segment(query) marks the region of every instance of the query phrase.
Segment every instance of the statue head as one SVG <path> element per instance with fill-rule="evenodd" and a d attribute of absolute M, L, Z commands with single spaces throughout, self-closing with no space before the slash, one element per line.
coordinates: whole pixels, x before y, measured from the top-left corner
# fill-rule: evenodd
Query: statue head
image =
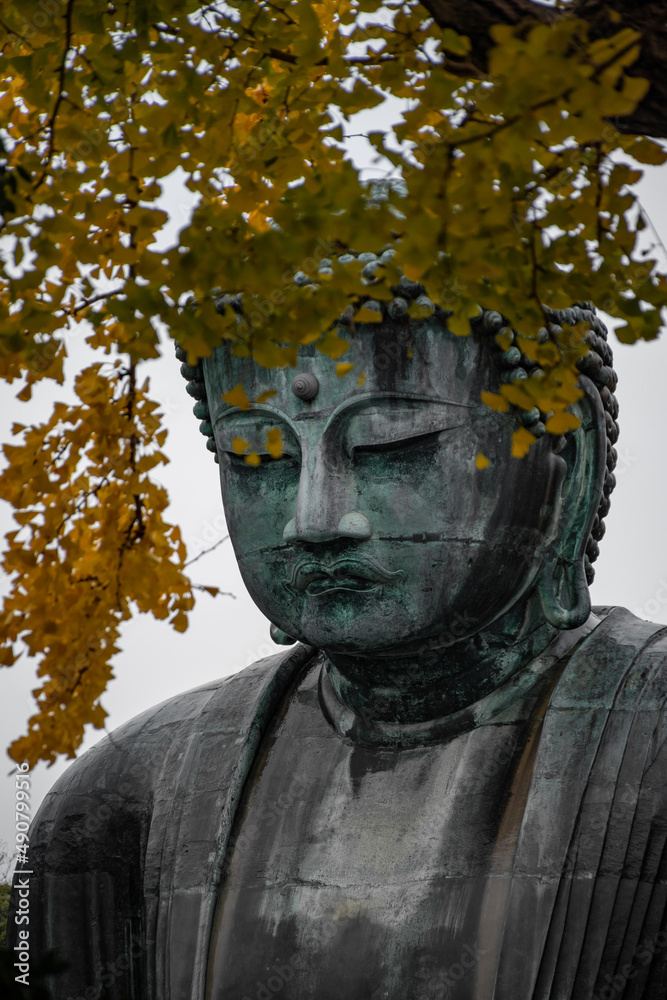
<path fill-rule="evenodd" d="M 552 316 L 552 322 L 588 322 L 590 352 L 581 362 L 583 397 L 574 407 L 582 426 L 559 439 L 545 433 L 540 411 L 496 413 L 481 402 L 481 392 L 518 376 L 532 365 L 514 346 L 503 353 L 494 338 L 504 321 L 497 313 L 484 313 L 466 338 L 451 335 L 441 310 L 424 320 L 409 320 L 400 305 L 386 311 L 382 321 L 344 329 L 350 345 L 344 356 L 334 361 L 310 345 L 300 348 L 296 369 L 265 369 L 223 345 L 196 366 L 183 365 L 202 425 L 219 462 L 223 499 L 231 538 L 247 589 L 263 613 L 286 634 L 340 654 L 446 647 L 479 632 L 533 596 L 549 624 L 564 629 L 581 624 L 591 611 L 587 587 L 614 481 L 616 422 L 615 378 L 604 327 L 587 304 Z M 521 421 L 539 438 L 524 458 L 512 458 L 510 440 Z M 228 404 L 221 397 L 240 383 L 252 405 L 246 409 Z M 351 366 L 340 375 L 339 362 Z"/>

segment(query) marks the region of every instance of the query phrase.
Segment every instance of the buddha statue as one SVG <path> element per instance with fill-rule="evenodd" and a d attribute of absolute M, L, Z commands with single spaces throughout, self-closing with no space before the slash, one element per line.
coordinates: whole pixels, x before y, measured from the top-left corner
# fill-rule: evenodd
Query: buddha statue
<path fill-rule="evenodd" d="M 70 967 L 52 982 L 56 999 L 108 997 L 112 1000 L 475 1000 L 657 1000 L 667 995 L 667 829 L 664 737 L 667 631 L 614 607 L 591 610 L 588 588 L 613 486 L 617 427 L 616 377 L 604 326 L 588 303 L 551 315 L 551 322 L 587 323 L 589 352 L 580 362 L 582 397 L 573 407 L 581 426 L 558 438 L 546 433 L 540 411 L 497 413 L 481 403 L 481 393 L 534 367 L 515 345 L 503 352 L 496 339 L 503 317 L 485 311 L 466 338 L 449 333 L 444 311 L 412 321 L 404 307 L 424 289 L 404 280 L 379 322 L 345 327 L 347 375 L 311 344 L 300 348 L 296 369 L 265 369 L 223 345 L 202 361 L 182 368 L 220 474 L 228 530 L 246 586 L 285 649 L 235 675 L 183 694 L 139 716 L 83 755 L 58 781 L 35 820 L 31 838 L 31 932 L 35 948 L 54 948 Z M 523 422 L 538 440 L 521 461 L 511 455 L 512 432 Z M 224 400 L 240 382 L 251 404 L 244 409 Z"/>

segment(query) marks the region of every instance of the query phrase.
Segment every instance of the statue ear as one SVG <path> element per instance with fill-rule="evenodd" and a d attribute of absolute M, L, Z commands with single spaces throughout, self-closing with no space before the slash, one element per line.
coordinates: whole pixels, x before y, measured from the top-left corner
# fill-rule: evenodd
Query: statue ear
<path fill-rule="evenodd" d="M 589 379 L 582 376 L 579 383 L 585 394 L 570 410 L 582 421 L 579 427 L 567 434 L 558 453 L 567 466 L 561 490 L 560 509 L 555 538 L 544 555 L 537 586 L 544 614 L 548 622 L 559 629 L 573 628 L 582 624 L 589 616 L 591 607 L 585 571 L 584 557 L 589 536 L 602 495 L 606 463 L 606 431 L 605 414 L 598 391 Z"/>

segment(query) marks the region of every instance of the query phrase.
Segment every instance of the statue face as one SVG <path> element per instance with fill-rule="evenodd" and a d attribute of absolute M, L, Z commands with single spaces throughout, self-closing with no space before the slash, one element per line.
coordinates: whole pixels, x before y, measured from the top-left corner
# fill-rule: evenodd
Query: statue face
<path fill-rule="evenodd" d="M 544 549 L 555 536 L 565 465 L 543 438 L 523 460 L 511 458 L 512 417 L 493 413 L 480 402 L 480 393 L 497 383 L 490 349 L 472 338 L 453 338 L 434 320 L 411 328 L 364 327 L 341 360 L 355 365 L 351 372 L 338 377 L 337 362 L 309 348 L 302 349 L 296 369 L 267 370 L 220 347 L 204 364 L 210 413 L 219 455 L 223 499 L 233 546 L 248 590 L 263 613 L 288 634 L 330 651 L 369 653 L 413 650 L 415 645 L 446 646 L 485 627 L 512 607 L 534 582 Z M 290 386 L 296 374 L 315 374 L 320 388 L 312 400 L 299 399 Z M 253 404 L 246 410 L 228 406 L 220 396 L 241 383 Z M 278 429 L 282 442 L 282 457 L 271 456 Z M 490 461 L 485 469 L 475 467 L 479 452 Z M 255 454 L 251 465 L 240 451 Z"/>

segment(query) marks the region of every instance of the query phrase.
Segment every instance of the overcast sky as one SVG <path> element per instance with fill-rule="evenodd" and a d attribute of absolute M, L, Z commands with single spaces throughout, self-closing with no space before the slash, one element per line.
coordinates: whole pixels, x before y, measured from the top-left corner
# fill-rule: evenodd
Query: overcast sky
<path fill-rule="evenodd" d="M 667 624 L 667 519 L 664 514 L 667 479 L 664 438 L 667 427 L 667 339 L 626 347 L 611 337 L 619 379 L 620 429 L 617 481 L 592 591 L 593 604 L 621 604 L 642 617 Z M 228 541 L 192 566 L 192 580 L 234 593 L 236 598 L 200 594 L 186 634 L 175 633 L 167 624 L 142 615 L 123 625 L 120 653 L 114 658 L 114 677 L 103 700 L 109 731 L 151 705 L 209 680 L 236 672 L 255 660 L 278 650 L 269 637 L 269 624 L 251 602 L 240 578 Z M 181 525 L 191 557 L 220 540 L 226 533 L 219 494 L 218 469 L 200 434 L 170 342 L 165 342 L 164 358 L 144 366 L 151 379 L 151 393 L 161 404 L 170 433 L 166 449 L 173 461 L 156 476 L 167 487 L 171 499 L 170 518 Z M 35 708 L 30 692 L 35 685 L 35 662 L 24 657 L 0 673 L 0 742 L 5 746 L 24 731 L 26 720 Z M 12 421 L 36 422 L 46 418 L 55 399 L 72 400 L 67 388 L 45 384 L 38 386 L 33 405 L 17 403 L 10 387 L 0 385 L 1 440 L 9 440 Z M 662 241 L 667 245 L 667 203 L 663 168 L 649 168 L 639 188 L 642 203 Z M 0 839 L 14 849 L 13 763 L 5 756 L 6 767 L 0 778 Z M 48 768 L 40 764 L 32 774 L 33 815 L 44 795 L 69 763 L 65 761 Z M 188 198 L 177 185 L 165 197 L 172 215 L 171 233 L 186 222 L 189 209 Z M 70 374 L 92 359 L 80 331 L 69 338 Z M 13 528 L 8 505 L 0 503 L 0 534 Z M 86 749 L 103 737 L 105 731 L 89 730 L 83 745 Z M 355 147 L 355 156 L 361 160 L 363 148 Z M 351 131 L 362 132 L 363 121 Z"/>

